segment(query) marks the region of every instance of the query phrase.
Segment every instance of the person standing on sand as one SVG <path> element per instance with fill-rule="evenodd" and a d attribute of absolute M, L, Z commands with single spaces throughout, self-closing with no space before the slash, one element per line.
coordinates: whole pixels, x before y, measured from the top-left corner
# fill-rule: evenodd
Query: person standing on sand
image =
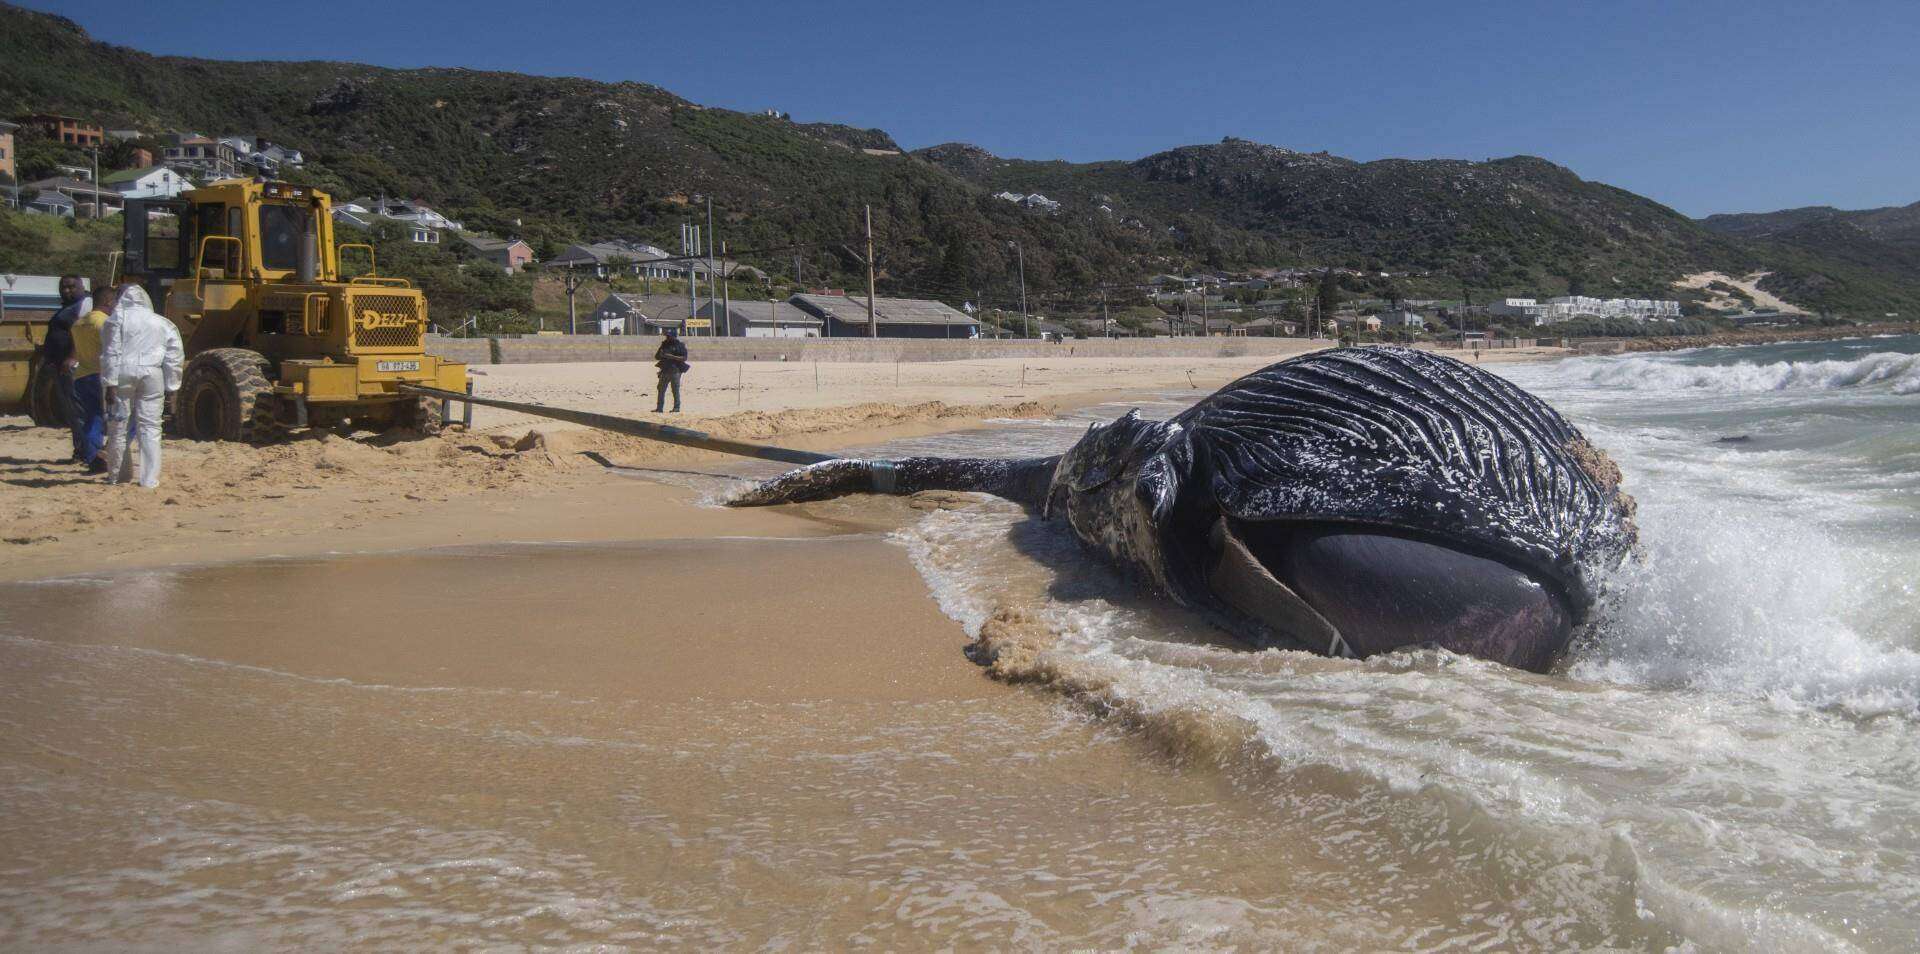
<path fill-rule="evenodd" d="M 72 324 L 73 354 L 67 365 L 72 378 L 83 444 L 81 453 L 89 474 L 100 474 L 108 471 L 103 450 L 105 407 L 100 361 L 103 349 L 104 326 L 118 298 L 118 291 L 110 285 L 96 284 L 91 310 Z"/>
<path fill-rule="evenodd" d="M 72 327 L 77 320 L 88 313 L 92 307 L 82 277 L 68 273 L 58 281 L 58 293 L 62 306 L 49 320 L 42 349 L 43 366 L 53 369 L 55 376 L 55 403 L 69 426 L 72 442 L 72 460 L 83 464 L 83 420 L 77 403 L 71 366 L 74 349 Z"/>
<path fill-rule="evenodd" d="M 656 413 L 663 412 L 668 388 L 672 390 L 674 414 L 681 412 L 681 377 L 690 367 L 687 348 L 672 328 L 664 329 L 664 340 L 656 351 L 655 362 L 658 369 Z"/>
<path fill-rule="evenodd" d="M 115 309 L 105 326 L 101 376 L 111 402 L 106 450 L 109 483 L 123 483 L 132 480 L 130 431 L 137 430 L 141 461 L 139 479 L 141 487 L 157 488 L 161 469 L 161 416 L 166 396 L 180 389 L 185 352 L 177 329 L 171 321 L 155 312 L 145 291 L 136 284 L 122 285 Z"/>

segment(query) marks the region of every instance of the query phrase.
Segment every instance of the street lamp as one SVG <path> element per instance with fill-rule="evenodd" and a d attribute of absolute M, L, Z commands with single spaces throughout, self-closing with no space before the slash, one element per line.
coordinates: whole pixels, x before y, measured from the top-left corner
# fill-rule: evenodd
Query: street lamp
<path fill-rule="evenodd" d="M 1021 302 L 1023 321 L 1023 337 L 1031 338 L 1026 286 L 1024 275 L 1024 258 L 1022 246 L 1016 241 L 1009 241 L 1008 245 L 1016 250 L 1017 258 L 1019 265 L 1019 273 L 1021 293 Z"/>

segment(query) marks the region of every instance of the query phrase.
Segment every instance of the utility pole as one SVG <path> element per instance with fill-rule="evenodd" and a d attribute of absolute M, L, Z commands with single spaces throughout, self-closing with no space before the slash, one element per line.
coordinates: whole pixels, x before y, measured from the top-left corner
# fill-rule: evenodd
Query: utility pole
<path fill-rule="evenodd" d="M 877 322 L 874 309 L 875 287 L 874 249 L 871 214 L 871 204 L 865 206 L 866 248 L 867 283 L 868 290 L 867 311 L 869 338 L 877 338 Z"/>
<path fill-rule="evenodd" d="M 100 179 L 99 168 L 99 149 L 96 145 L 92 150 L 92 184 L 94 200 L 93 217 L 97 222 L 101 217 Z"/>
<path fill-rule="evenodd" d="M 569 334 L 577 334 L 577 322 L 575 297 L 580 281 L 574 268 L 570 265 L 565 272 L 565 290 L 567 294 L 568 303 L 569 323 L 568 328 Z"/>
<path fill-rule="evenodd" d="M 1024 258 L 1023 249 L 1018 241 L 1009 242 L 1016 250 L 1018 264 L 1021 293 L 1021 305 L 1023 321 L 1023 337 L 1031 338 L 1026 284 L 1024 276 Z"/>
<path fill-rule="evenodd" d="M 714 263 L 713 252 L 717 236 L 713 226 L 712 198 L 710 194 L 705 196 L 707 216 L 706 237 L 706 255 L 709 269 L 708 280 L 708 292 L 709 310 L 713 323 L 708 326 L 708 336 L 712 337 L 718 334 L 718 316 L 714 314 L 717 290 L 716 276 L 719 272 Z"/>
<path fill-rule="evenodd" d="M 1461 314 L 1459 318 L 1460 328 L 1460 345 L 1464 353 L 1466 345 L 1466 315 L 1471 306 L 1470 291 L 1464 281 L 1462 285 L 1463 303 Z"/>
<path fill-rule="evenodd" d="M 727 275 L 723 270 L 721 277 L 722 283 L 722 297 L 719 313 L 716 317 L 716 322 L 723 321 L 730 325 L 730 282 Z M 726 257 L 726 247 L 724 242 L 721 247 L 721 258 L 724 263 Z M 717 335 L 721 328 L 717 323 L 712 329 Z M 728 331 L 730 337 L 730 327 Z"/>
<path fill-rule="evenodd" d="M 1108 294 L 1104 286 L 1101 290 L 1102 300 L 1102 311 L 1103 329 L 1106 337 L 1111 338 L 1111 322 L 1108 310 Z"/>
<path fill-rule="evenodd" d="M 697 298 L 697 263 L 691 258 L 699 254 L 699 241 L 698 226 L 683 223 L 683 253 L 691 257 L 685 263 L 688 285 L 689 307 L 689 322 L 695 317 L 698 309 Z"/>

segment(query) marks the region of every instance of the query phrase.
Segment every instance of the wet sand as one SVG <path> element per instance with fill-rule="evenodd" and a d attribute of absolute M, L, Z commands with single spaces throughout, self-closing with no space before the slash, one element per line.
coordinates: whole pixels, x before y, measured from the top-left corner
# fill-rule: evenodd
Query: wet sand
<path fill-rule="evenodd" d="M 965 637 L 938 610 L 893 543 L 864 535 L 807 541 L 732 540 L 589 547 L 480 548 L 348 559 L 284 560 L 3 586 L 0 763 L 0 924 L 11 943 L 34 947 L 561 945 L 879 947 L 1115 946 L 1302 940 L 1323 935 L 1309 897 L 1333 867 L 1211 775 L 1182 768 L 1040 693 L 993 684 L 961 653 Z"/>
<path fill-rule="evenodd" d="M 966 637 L 937 607 L 894 541 L 861 534 L 809 540 L 714 540 L 583 546 L 494 546 L 364 557 L 263 561 L 0 585 L 0 799 L 0 934 L 26 949 L 521 946 L 957 949 L 1162 948 L 1344 950 L 1466 938 L 1510 946 L 1646 943 L 1609 925 L 1634 924 L 1627 895 L 1596 897 L 1592 925 L 1536 898 L 1533 882 L 1458 862 L 1512 849 L 1443 802 L 1399 803 L 1334 776 L 1266 779 L 1222 770 L 1209 752 L 1174 748 L 1041 688 L 994 683 L 962 653 Z"/>

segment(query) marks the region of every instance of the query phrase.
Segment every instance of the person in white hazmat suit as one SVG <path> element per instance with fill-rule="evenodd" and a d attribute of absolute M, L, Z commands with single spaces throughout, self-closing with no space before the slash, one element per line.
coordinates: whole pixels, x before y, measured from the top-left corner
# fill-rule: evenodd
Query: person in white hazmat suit
<path fill-rule="evenodd" d="M 133 479 L 130 432 L 137 436 L 140 460 L 139 484 L 150 489 L 158 486 L 161 469 L 161 420 L 166 396 L 180 389 L 185 352 L 175 324 L 153 310 L 148 294 L 137 285 L 124 285 L 118 303 L 104 326 L 100 374 L 110 402 L 106 455 L 110 483 L 124 483 Z"/>

